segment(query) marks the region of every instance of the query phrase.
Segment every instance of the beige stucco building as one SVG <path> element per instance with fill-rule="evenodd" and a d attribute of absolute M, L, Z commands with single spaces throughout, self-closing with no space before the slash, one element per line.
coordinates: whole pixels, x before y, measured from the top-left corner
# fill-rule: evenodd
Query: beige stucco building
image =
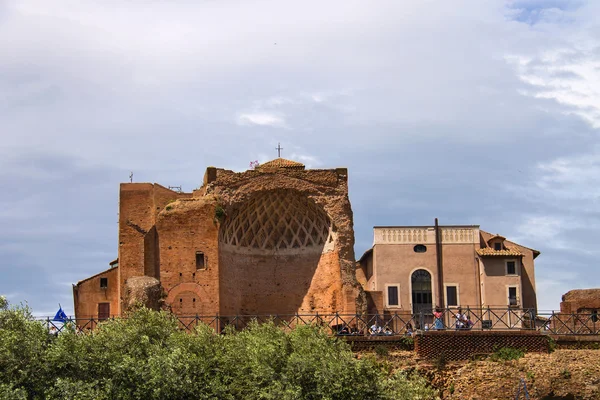
<path fill-rule="evenodd" d="M 417 313 L 421 310 L 430 310 L 435 307 L 506 308 L 523 308 L 536 310 L 537 306 L 534 271 L 534 259 L 541 253 L 510 241 L 501 236 L 488 233 L 474 226 L 390 226 L 374 228 L 374 246 L 365 252 L 357 264 L 357 278 L 366 291 L 370 313 Z"/>

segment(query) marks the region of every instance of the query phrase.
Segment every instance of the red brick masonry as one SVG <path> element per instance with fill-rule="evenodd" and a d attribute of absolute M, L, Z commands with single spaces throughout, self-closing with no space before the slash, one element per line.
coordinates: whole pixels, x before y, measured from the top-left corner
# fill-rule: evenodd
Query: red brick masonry
<path fill-rule="evenodd" d="M 549 337 L 538 332 L 526 331 L 449 331 L 431 331 L 414 337 L 414 348 L 418 356 L 423 359 L 435 359 L 440 357 L 443 353 L 446 360 L 450 361 L 470 359 L 474 355 L 479 354 L 492 353 L 496 350 L 505 347 L 521 349 L 527 352 L 549 352 Z"/>

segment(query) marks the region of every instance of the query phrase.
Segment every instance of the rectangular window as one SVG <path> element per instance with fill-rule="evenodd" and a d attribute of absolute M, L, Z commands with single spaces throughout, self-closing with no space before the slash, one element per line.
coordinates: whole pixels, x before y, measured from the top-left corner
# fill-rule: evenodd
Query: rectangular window
<path fill-rule="evenodd" d="M 100 278 L 100 288 L 102 289 L 106 289 L 108 286 L 108 278 Z"/>
<path fill-rule="evenodd" d="M 509 306 L 517 306 L 517 287 L 509 287 L 508 290 L 508 302 Z"/>
<path fill-rule="evenodd" d="M 457 286 L 446 286 L 446 303 L 448 307 L 454 306 L 458 306 L 458 290 Z"/>
<path fill-rule="evenodd" d="M 398 286 L 388 286 L 388 306 L 397 306 L 399 305 Z"/>
<path fill-rule="evenodd" d="M 98 320 L 105 320 L 109 318 L 110 316 L 110 303 L 98 303 Z"/>
<path fill-rule="evenodd" d="M 494 249 L 498 251 L 502 250 L 502 244 L 500 242 L 496 242 L 495 244 L 494 242 Z"/>
<path fill-rule="evenodd" d="M 391 284 L 386 284 L 384 293 L 383 291 L 384 299 L 384 303 L 385 307 L 389 307 L 398 308 L 400 307 L 400 284 L 396 283 Z"/>
<path fill-rule="evenodd" d="M 206 268 L 205 257 L 203 252 L 196 251 L 196 269 L 204 269 Z"/>
<path fill-rule="evenodd" d="M 516 275 L 516 262 L 514 261 L 507 261 L 506 264 L 506 274 L 509 275 Z"/>

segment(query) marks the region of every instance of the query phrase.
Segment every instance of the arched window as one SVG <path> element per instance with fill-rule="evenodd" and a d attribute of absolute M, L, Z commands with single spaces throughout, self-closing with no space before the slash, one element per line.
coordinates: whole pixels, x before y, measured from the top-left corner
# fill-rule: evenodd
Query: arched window
<path fill-rule="evenodd" d="M 413 313 L 419 313 L 421 310 L 426 311 L 431 311 L 433 305 L 432 302 L 432 281 L 431 274 L 427 271 L 423 269 L 420 269 L 413 272 L 411 276 L 412 297 Z"/>

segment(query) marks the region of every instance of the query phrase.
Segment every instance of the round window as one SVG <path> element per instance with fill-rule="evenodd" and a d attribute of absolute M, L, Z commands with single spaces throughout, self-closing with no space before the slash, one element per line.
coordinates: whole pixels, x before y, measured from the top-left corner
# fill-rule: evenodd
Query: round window
<path fill-rule="evenodd" d="M 414 246 L 414 251 L 417 253 L 423 253 L 427 251 L 427 247 L 425 245 L 419 244 Z"/>

